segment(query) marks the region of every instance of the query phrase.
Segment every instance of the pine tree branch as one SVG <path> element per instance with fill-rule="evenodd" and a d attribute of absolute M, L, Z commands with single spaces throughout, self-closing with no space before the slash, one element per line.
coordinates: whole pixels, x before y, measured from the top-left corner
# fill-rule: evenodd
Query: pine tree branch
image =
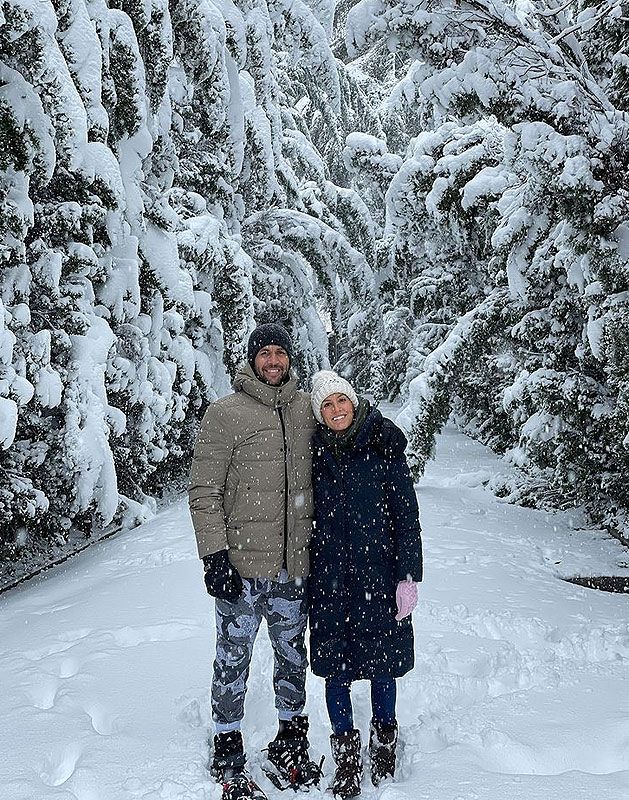
<path fill-rule="evenodd" d="M 565 29 L 550 40 L 551 43 L 556 44 L 560 42 L 569 35 L 582 31 L 584 24 L 588 24 L 588 32 L 601 22 L 604 18 L 609 16 L 614 9 L 619 7 L 615 5 L 602 10 L 597 16 L 589 18 L 583 22 L 577 23 Z"/>
<path fill-rule="evenodd" d="M 562 43 L 572 30 L 567 29 L 553 38 L 548 38 L 538 31 L 528 30 L 521 25 L 515 25 L 513 21 L 498 13 L 489 0 L 466 0 L 466 8 L 455 12 L 462 24 L 471 21 L 470 9 L 475 11 L 478 16 L 475 21 L 493 29 L 495 34 L 514 41 L 527 50 L 529 55 L 536 58 L 544 74 L 549 74 L 551 65 L 556 70 L 563 71 L 565 76 L 573 80 L 578 84 L 593 106 L 599 111 L 605 114 L 611 110 L 611 104 L 602 97 L 599 88 L 590 75 L 585 59 L 571 47 L 566 50 Z M 605 14 L 610 13 L 612 9 L 607 8 Z"/>
<path fill-rule="evenodd" d="M 574 0 L 568 0 L 563 5 L 557 8 L 549 9 L 545 11 L 541 10 L 537 11 L 538 14 L 543 17 L 548 18 L 556 16 L 572 6 Z"/>
<path fill-rule="evenodd" d="M 460 318 L 442 343 L 431 353 L 426 356 L 423 372 L 411 381 L 409 388 L 409 401 L 396 421 L 406 430 L 409 440 L 407 452 L 412 475 L 417 479 L 421 476 L 434 448 L 434 439 L 448 419 L 451 407 L 451 398 L 462 377 L 472 364 L 476 366 L 480 357 L 494 344 L 496 334 L 510 329 L 511 325 L 504 322 L 505 314 L 510 321 L 514 308 L 508 286 L 498 286 L 480 304 Z"/>

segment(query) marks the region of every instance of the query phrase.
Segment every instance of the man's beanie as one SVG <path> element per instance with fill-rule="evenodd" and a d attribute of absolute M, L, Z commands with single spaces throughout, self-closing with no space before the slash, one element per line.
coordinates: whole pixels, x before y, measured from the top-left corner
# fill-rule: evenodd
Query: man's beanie
<path fill-rule="evenodd" d="M 247 359 L 253 370 L 255 359 L 259 351 L 263 348 L 270 345 L 274 345 L 282 347 L 286 352 L 290 361 L 292 358 L 292 343 L 288 332 L 282 325 L 275 323 L 269 323 L 260 325 L 254 329 L 248 340 Z"/>
<path fill-rule="evenodd" d="M 333 371 L 325 370 L 316 373 L 312 378 L 311 401 L 314 415 L 318 422 L 323 423 L 323 418 L 321 414 L 321 407 L 324 400 L 332 394 L 337 393 L 345 394 L 352 403 L 355 409 L 357 408 L 359 403 L 357 395 L 350 383 Z"/>

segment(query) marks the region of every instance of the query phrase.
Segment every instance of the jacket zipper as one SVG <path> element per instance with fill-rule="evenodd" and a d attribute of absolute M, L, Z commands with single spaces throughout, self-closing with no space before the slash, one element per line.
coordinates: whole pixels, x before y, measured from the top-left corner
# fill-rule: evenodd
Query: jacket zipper
<path fill-rule="evenodd" d="M 347 590 L 351 577 L 348 573 L 349 565 L 352 561 L 350 535 L 347 526 L 346 493 L 346 485 L 345 466 L 341 459 L 339 449 L 337 448 L 338 461 L 337 462 L 341 491 L 341 501 L 343 525 L 343 547 L 345 554 L 345 562 L 343 576 L 342 598 L 343 600 L 344 625 L 349 625 L 350 619 L 348 594 Z"/>
<path fill-rule="evenodd" d="M 281 408 L 279 406 L 277 409 L 281 425 L 283 441 L 284 465 L 284 529 L 282 567 L 288 571 L 287 562 L 288 536 L 288 494 L 289 490 L 288 483 L 288 474 L 287 451 L 286 432 L 285 425 Z"/>

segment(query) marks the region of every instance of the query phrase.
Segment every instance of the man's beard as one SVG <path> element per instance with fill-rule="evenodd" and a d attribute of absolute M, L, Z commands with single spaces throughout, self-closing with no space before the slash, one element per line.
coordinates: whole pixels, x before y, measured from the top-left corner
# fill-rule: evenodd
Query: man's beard
<path fill-rule="evenodd" d="M 257 370 L 254 370 L 257 378 L 263 383 L 270 386 L 274 387 L 278 387 L 283 385 L 289 381 L 290 377 L 290 365 L 284 373 L 281 378 L 277 383 L 273 383 L 265 378 L 264 374 L 260 374 Z"/>

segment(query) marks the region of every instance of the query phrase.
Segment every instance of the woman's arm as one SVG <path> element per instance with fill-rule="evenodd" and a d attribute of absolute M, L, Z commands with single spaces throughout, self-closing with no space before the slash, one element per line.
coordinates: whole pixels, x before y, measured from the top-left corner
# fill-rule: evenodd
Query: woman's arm
<path fill-rule="evenodd" d="M 386 492 L 388 509 L 392 520 L 395 539 L 396 557 L 395 569 L 397 581 L 409 580 L 416 582 L 421 581 L 423 573 L 422 554 L 421 527 L 419 517 L 419 507 L 413 482 L 404 452 L 406 444 L 406 439 L 402 431 L 389 420 L 385 420 L 387 441 L 387 447 L 383 456 L 387 470 Z"/>

